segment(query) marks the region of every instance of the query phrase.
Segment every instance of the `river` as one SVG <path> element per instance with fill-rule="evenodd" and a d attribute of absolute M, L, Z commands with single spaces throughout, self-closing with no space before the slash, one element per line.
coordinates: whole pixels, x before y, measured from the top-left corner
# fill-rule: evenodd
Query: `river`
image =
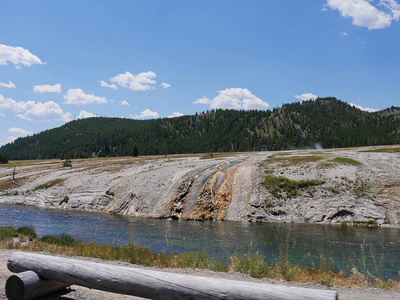
<path fill-rule="evenodd" d="M 0 225 L 20 227 L 27 226 L 33 228 L 39 236 L 69 234 L 75 238 L 87 241 L 95 241 L 99 243 L 108 243 L 118 246 L 130 242 L 143 245 L 155 252 L 162 252 L 166 254 L 203 250 L 213 257 L 227 262 L 232 254 L 245 255 L 258 253 L 264 256 L 267 262 L 274 263 L 281 257 L 287 255 L 290 262 L 310 267 L 314 265 L 318 266 L 322 260 L 333 269 L 347 271 L 355 265 L 361 272 L 367 270 L 371 273 L 387 279 L 399 275 L 400 267 L 400 229 L 386 228 L 365 228 L 299 224 L 248 223 L 242 222 L 209 222 L 183 221 L 160 219 L 146 219 L 89 212 L 78 212 L 44 209 L 31 206 L 0 205 Z"/>

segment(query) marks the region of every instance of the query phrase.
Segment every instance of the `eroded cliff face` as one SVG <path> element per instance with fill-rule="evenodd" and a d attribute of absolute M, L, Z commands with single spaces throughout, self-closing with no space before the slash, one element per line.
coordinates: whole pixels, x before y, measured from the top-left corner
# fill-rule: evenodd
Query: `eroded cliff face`
<path fill-rule="evenodd" d="M 72 162 L 72 168 L 63 168 L 61 161 L 16 162 L 0 168 L 0 203 L 31 205 L 56 209 L 97 211 L 142 217 L 179 219 L 317 223 L 366 222 L 371 221 L 381 224 L 400 226 L 400 173 L 397 168 L 400 164 L 400 153 L 362 152 L 366 149 L 343 150 L 272 152 L 226 155 L 216 155 L 212 158 L 205 156 L 178 156 L 166 158 L 131 158 L 76 160 Z M 14 166 L 16 171 L 16 183 L 11 180 Z"/>

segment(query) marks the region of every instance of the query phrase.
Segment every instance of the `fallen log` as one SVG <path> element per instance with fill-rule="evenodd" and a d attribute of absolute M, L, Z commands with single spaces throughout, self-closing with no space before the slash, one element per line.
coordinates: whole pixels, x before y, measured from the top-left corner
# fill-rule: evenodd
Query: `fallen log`
<path fill-rule="evenodd" d="M 71 285 L 70 284 L 62 282 L 52 280 L 48 280 L 40 278 L 35 272 L 31 271 L 28 271 L 16 274 L 9 277 L 6 282 L 5 289 L 6 295 L 9 300 L 30 300 L 50 294 L 61 290 Z"/>
<path fill-rule="evenodd" d="M 44 278 L 110 292 L 153 299 L 230 299 L 234 300 L 239 299 L 280 299 L 296 300 L 303 299 L 325 299 L 330 300 L 337 299 L 337 292 L 330 290 L 321 290 L 250 282 L 246 282 L 179 274 L 103 264 L 79 260 L 32 253 L 16 252 L 10 255 L 7 266 L 11 272 L 19 272 L 31 270 Z"/>

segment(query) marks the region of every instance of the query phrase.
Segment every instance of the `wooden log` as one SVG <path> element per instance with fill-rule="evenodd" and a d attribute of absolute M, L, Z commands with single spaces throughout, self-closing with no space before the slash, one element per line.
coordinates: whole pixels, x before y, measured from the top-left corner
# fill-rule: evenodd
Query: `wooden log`
<path fill-rule="evenodd" d="M 35 272 L 31 271 L 27 271 L 20 273 L 16 274 L 9 277 L 6 282 L 5 289 L 6 295 L 9 300 L 29 300 L 44 296 L 61 290 L 71 285 L 70 284 L 62 282 L 52 280 L 48 280 L 40 278 Z"/>
<path fill-rule="evenodd" d="M 117 266 L 33 253 L 13 252 L 8 261 L 8 267 L 10 271 L 17 272 L 32 270 L 44 278 L 51 279 L 68 283 L 120 294 L 130 295 L 153 299 L 233 299 L 255 299 L 259 300 L 272 299 L 288 299 L 292 300 L 309 299 L 337 299 L 337 292 L 330 290 L 322 290 L 257 283 L 236 281 L 225 279 L 210 278 L 134 268 Z"/>

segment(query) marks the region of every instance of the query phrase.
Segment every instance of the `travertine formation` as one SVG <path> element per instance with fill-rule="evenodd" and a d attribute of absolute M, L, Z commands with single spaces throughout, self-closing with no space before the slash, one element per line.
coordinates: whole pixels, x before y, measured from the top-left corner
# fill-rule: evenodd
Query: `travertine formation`
<path fill-rule="evenodd" d="M 180 219 L 319 223 L 326 224 L 348 222 L 371 222 L 393 226 L 400 226 L 400 153 L 365 152 L 373 149 L 300 150 L 287 152 L 270 152 L 217 155 L 178 156 L 145 158 L 118 158 L 74 160 L 71 168 L 62 167 L 62 160 L 21 162 L 13 162 L 0 168 L 0 203 L 31 205 L 49 208 L 71 210 L 102 211 L 107 213 L 156 218 L 176 218 Z M 291 190 L 287 190 L 283 182 L 272 188 L 263 181 L 266 177 L 284 180 Z M 15 183 L 11 182 L 15 166 Z"/>

